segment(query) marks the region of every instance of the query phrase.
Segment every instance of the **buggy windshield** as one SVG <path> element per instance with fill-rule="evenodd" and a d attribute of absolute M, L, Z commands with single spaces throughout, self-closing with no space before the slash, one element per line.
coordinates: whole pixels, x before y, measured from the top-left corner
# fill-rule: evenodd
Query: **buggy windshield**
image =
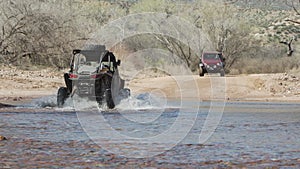
<path fill-rule="evenodd" d="M 96 72 L 100 65 L 100 61 L 101 55 L 103 53 L 90 52 L 87 51 L 83 52 L 75 54 L 74 59 L 74 65 L 75 71 L 79 74 L 90 74 Z"/>
<path fill-rule="evenodd" d="M 110 54 L 110 52 L 105 51 L 101 52 L 97 51 L 80 51 L 80 53 L 76 53 L 74 56 L 74 69 L 76 73 L 81 74 L 92 74 L 96 72 L 100 69 L 101 70 L 105 68 L 111 71 L 114 71 L 114 64 L 112 64 L 116 62 L 114 56 Z"/>

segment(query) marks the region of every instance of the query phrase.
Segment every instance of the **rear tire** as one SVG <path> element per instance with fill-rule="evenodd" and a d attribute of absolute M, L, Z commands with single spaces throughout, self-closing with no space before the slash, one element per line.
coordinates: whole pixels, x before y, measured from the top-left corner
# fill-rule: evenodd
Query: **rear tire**
<path fill-rule="evenodd" d="M 109 89 L 108 88 L 105 92 L 105 97 L 107 105 L 109 109 L 113 109 L 115 106 L 112 96 L 111 90 Z"/>
<path fill-rule="evenodd" d="M 115 106 L 115 104 L 113 100 L 111 89 L 111 84 L 112 78 L 110 76 L 106 75 L 104 75 L 96 84 L 95 90 L 96 98 L 97 103 L 98 101 L 99 106 L 102 106 L 105 102 L 109 109 L 113 109 Z"/>
<path fill-rule="evenodd" d="M 95 94 L 96 100 L 99 105 L 102 105 L 103 101 L 103 99 L 105 88 L 103 86 L 103 82 L 102 84 L 100 80 L 97 80 L 95 83 Z"/>
<path fill-rule="evenodd" d="M 57 94 L 57 106 L 60 108 L 62 108 L 64 104 L 66 99 L 67 99 L 68 95 L 68 89 L 65 87 L 60 87 Z"/>

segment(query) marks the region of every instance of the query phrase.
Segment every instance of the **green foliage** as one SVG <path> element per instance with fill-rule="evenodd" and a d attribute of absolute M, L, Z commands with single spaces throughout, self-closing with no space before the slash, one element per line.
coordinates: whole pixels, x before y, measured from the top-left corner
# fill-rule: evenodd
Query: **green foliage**
<path fill-rule="evenodd" d="M 146 12 L 155 12 L 164 13 L 168 16 L 174 15 L 183 18 L 201 30 L 207 37 L 205 45 L 199 47 L 199 51 L 191 51 L 188 45 L 194 43 L 188 38 L 188 44 L 184 44 L 173 37 L 168 37 L 160 35 L 152 35 L 148 34 L 131 37 L 121 42 L 125 51 L 137 51 L 145 49 L 154 48 L 165 50 L 175 55 L 180 56 L 182 64 L 188 65 L 191 70 L 196 71 L 200 55 L 203 50 L 215 50 L 223 52 L 227 60 L 226 69 L 230 70 L 233 69 L 241 73 L 250 72 L 255 73 L 256 64 L 260 64 L 272 67 L 272 73 L 276 71 L 269 62 L 276 58 L 284 56 L 285 52 L 285 46 L 277 43 L 283 39 L 288 39 L 292 37 L 300 38 L 300 32 L 299 25 L 284 21 L 288 18 L 290 18 L 293 12 L 281 10 L 273 10 L 274 5 L 278 2 L 274 2 L 268 7 L 264 7 L 263 2 L 257 1 L 259 8 L 254 8 L 253 4 L 243 4 L 241 0 L 236 4 L 224 5 L 222 0 L 208 1 L 152 0 L 124 0 L 120 1 L 112 0 L 83 0 L 69 1 L 47 0 L 33 0 L 24 2 L 20 0 L 15 0 L 13 4 L 3 1 L 0 2 L 1 11 L 0 16 L 0 63 L 20 65 L 26 64 L 43 65 L 61 67 L 67 67 L 69 60 L 72 48 L 80 48 L 89 38 L 92 33 L 98 30 L 104 25 L 114 20 L 127 15 Z M 154 65 L 163 66 L 164 60 L 147 60 Z M 291 62 L 286 61 L 286 68 L 293 67 Z M 133 26 L 139 26 L 143 29 L 141 23 L 137 23 Z M 180 65 L 180 61 L 176 60 L 172 62 Z M 249 66 L 246 64 L 250 57 L 251 62 Z M 297 46 L 299 42 L 295 41 L 293 45 Z M 281 68 L 277 71 L 283 71 L 286 69 Z M 206 44 L 212 44 L 212 48 Z M 18 27 L 18 31 L 13 30 Z M 276 67 L 280 67 L 279 62 Z M 10 31 L 14 34 L 9 35 Z M 280 9 L 284 7 L 279 5 Z M 273 49 L 278 52 L 272 52 Z"/>
<path fill-rule="evenodd" d="M 139 2 L 134 5 L 133 5 L 131 9 L 132 13 L 152 12 L 161 12 L 163 13 L 169 11 L 167 10 L 172 10 L 172 7 L 173 5 L 170 0 L 140 0 Z"/>

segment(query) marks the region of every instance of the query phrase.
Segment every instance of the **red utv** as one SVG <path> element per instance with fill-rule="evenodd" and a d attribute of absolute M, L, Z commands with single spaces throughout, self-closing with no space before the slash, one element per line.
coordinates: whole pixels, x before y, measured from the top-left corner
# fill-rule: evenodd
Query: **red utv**
<path fill-rule="evenodd" d="M 199 74 L 200 76 L 204 76 L 205 73 L 220 73 L 220 76 L 224 76 L 225 74 L 224 68 L 225 64 L 225 58 L 224 58 L 222 53 L 220 52 L 203 52 L 203 53 L 200 60 L 199 69 L 200 69 Z"/>

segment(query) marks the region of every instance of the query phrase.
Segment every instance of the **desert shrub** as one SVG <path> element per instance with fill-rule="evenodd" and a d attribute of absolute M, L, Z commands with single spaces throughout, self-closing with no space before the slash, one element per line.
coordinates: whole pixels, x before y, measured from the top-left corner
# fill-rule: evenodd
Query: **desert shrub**
<path fill-rule="evenodd" d="M 296 50 L 295 55 L 296 56 L 290 57 L 286 57 L 286 47 L 283 45 L 279 45 L 275 43 L 269 43 L 271 44 L 266 44 L 262 46 L 259 45 L 244 53 L 239 53 L 240 55 L 239 59 L 228 69 L 229 74 L 235 75 L 240 74 L 244 74 L 271 73 L 280 73 L 287 72 L 292 69 L 298 69 L 300 61 L 300 57 L 297 56 L 299 55 Z M 297 48 L 297 46 L 294 47 Z"/>
<path fill-rule="evenodd" d="M 192 49 L 178 40 L 174 38 L 163 35 L 153 34 L 142 34 L 133 36 L 123 40 L 122 44 L 125 46 L 127 51 L 132 51 L 132 53 L 147 50 L 146 55 L 142 52 L 139 57 L 143 57 L 144 62 L 154 67 L 159 67 L 163 69 L 168 69 L 171 67 L 175 68 L 177 64 L 178 65 L 182 65 L 189 69 L 193 71 L 198 71 L 198 64 L 199 58 L 196 53 L 198 51 L 192 51 Z M 157 53 L 153 52 L 154 50 L 162 51 Z"/>
<path fill-rule="evenodd" d="M 9 1 L 0 3 L 0 8 L 3 9 L 0 15 L 0 22 L 2 25 L 0 32 L 1 36 L 0 45 L 1 62 L 6 64 L 21 65 L 27 64 L 63 67 L 68 62 L 69 58 L 68 56 L 77 39 L 79 39 L 78 32 L 75 26 L 72 26 L 72 18 L 55 13 L 47 12 L 34 6 L 33 2 L 14 1 L 14 2 Z"/>
<path fill-rule="evenodd" d="M 276 45 L 283 36 L 296 35 L 294 36 L 300 38 L 299 27 L 291 24 L 283 23 L 277 26 L 275 22 L 281 22 L 291 13 L 285 12 L 278 12 L 269 10 L 253 9 L 238 7 L 233 4 L 225 5 L 219 1 L 186 1 L 182 2 L 178 5 L 179 1 L 167 0 L 111 1 L 87 0 L 68 1 L 46 0 L 9 0 L 7 1 L 0 1 L 0 64 L 27 65 L 42 65 L 59 67 L 60 68 L 67 67 L 70 57 L 73 48 L 81 48 L 89 38 L 90 34 L 98 30 L 102 26 L 111 21 L 126 15 L 143 12 L 158 12 L 182 17 L 203 31 L 207 36 L 207 43 L 199 48 L 199 51 L 193 51 L 187 46 L 169 37 L 164 37 L 156 35 L 144 35 L 132 37 L 125 40 L 123 50 L 132 51 L 137 51 L 150 48 L 156 48 L 166 50 L 175 55 L 181 57 L 181 63 L 177 60 L 171 62 L 177 64 L 187 65 L 191 70 L 196 72 L 201 52 L 208 46 L 214 50 L 222 51 L 225 55 L 227 62 L 226 69 L 233 74 L 244 73 L 263 73 L 284 72 L 290 69 L 297 69 L 299 61 L 297 54 L 298 47 L 294 47 L 294 56 L 290 58 L 286 58 L 286 47 Z M 265 34 L 264 39 L 257 39 L 253 35 L 258 32 Z M 157 60 L 153 65 L 162 65 L 161 60 Z"/>
<path fill-rule="evenodd" d="M 270 48 L 269 49 L 264 51 L 260 51 L 256 56 L 250 57 L 244 57 L 237 62 L 237 63 L 233 65 L 231 71 L 230 69 L 230 74 L 237 74 L 237 72 L 244 74 L 259 73 L 281 73 L 288 72 L 293 69 L 299 69 L 300 58 L 298 57 L 286 57 L 283 49 L 279 47 L 277 49 L 274 47 L 272 48 L 274 49 Z"/>

